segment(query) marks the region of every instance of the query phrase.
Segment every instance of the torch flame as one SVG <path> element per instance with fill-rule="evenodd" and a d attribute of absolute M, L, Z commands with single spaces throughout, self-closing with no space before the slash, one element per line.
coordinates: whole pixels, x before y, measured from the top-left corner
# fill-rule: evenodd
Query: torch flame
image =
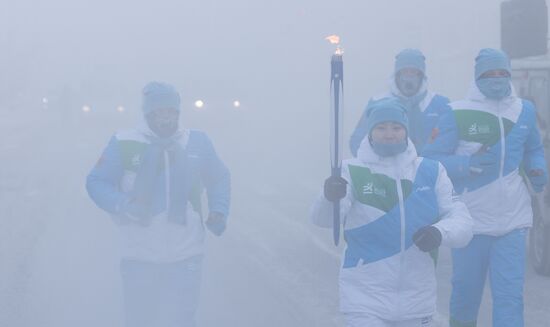
<path fill-rule="evenodd" d="M 324 38 L 327 40 L 332 44 L 334 44 L 338 45 L 340 42 L 340 37 L 337 35 L 331 35 Z"/>
<path fill-rule="evenodd" d="M 344 52 L 340 45 L 340 37 L 337 35 L 331 35 L 324 38 L 327 40 L 332 44 L 335 44 L 336 46 L 335 54 L 340 56 L 343 55 Z"/>

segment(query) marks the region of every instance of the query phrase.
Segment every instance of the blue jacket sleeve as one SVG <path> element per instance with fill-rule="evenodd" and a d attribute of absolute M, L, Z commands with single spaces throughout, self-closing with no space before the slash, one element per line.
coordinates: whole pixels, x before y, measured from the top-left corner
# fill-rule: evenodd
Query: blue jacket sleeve
<path fill-rule="evenodd" d="M 446 103 L 437 126 L 438 130 L 438 134 L 433 136 L 431 141 L 423 149 L 422 156 L 441 162 L 445 168 L 450 179 L 453 180 L 463 178 L 470 175 L 469 162 L 470 157 L 465 155 L 455 155 L 456 148 L 458 147 L 459 137 L 458 129 L 454 114 L 451 108 Z"/>
<path fill-rule="evenodd" d="M 230 174 L 228 169 L 218 156 L 211 141 L 206 135 L 201 133 L 201 143 L 204 163 L 201 168 L 201 177 L 206 189 L 208 201 L 208 207 L 210 212 L 216 212 L 228 217 L 230 204 Z"/>
<path fill-rule="evenodd" d="M 448 156 L 439 156 L 431 157 L 435 160 L 440 161 L 447 171 L 449 178 L 453 181 L 470 176 L 470 156 L 466 155 L 450 155 Z"/>
<path fill-rule="evenodd" d="M 104 151 L 102 155 L 87 177 L 86 186 L 87 191 L 90 197 L 98 207 L 110 213 L 115 214 L 119 213 L 121 204 L 126 200 L 126 195 L 119 190 L 119 183 L 123 173 L 123 168 L 117 141 L 115 136 L 113 136 Z"/>
<path fill-rule="evenodd" d="M 441 96 L 437 96 L 432 102 L 438 101 L 435 104 L 437 107 L 436 111 L 439 112 L 439 118 L 433 130 L 427 132 L 431 134 L 426 142 L 423 151 L 418 155 L 423 157 L 432 158 L 435 156 L 441 155 L 445 156 L 453 154 L 457 147 L 458 143 L 458 130 L 453 111 L 448 104 L 449 100 L 446 98 Z"/>
<path fill-rule="evenodd" d="M 527 101 L 524 101 L 524 105 L 526 109 L 530 108 L 534 113 L 533 123 L 526 141 L 524 151 L 523 166 L 527 173 L 531 170 L 535 169 L 539 169 L 544 171 L 544 175 L 547 176 L 548 175 L 546 161 L 544 155 L 544 150 L 536 122 L 536 112 L 533 104 Z"/>
<path fill-rule="evenodd" d="M 360 119 L 353 132 L 350 138 L 349 143 L 350 149 L 353 156 L 357 158 L 357 153 L 361 143 L 368 132 L 367 129 L 367 109 L 365 108 Z M 369 103 L 370 105 L 370 100 Z M 367 107 L 368 109 L 368 104 Z"/>

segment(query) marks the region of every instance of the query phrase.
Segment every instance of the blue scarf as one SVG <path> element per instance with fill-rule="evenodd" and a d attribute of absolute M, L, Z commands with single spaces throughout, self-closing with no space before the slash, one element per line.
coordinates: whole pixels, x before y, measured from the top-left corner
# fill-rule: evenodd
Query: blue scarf
<path fill-rule="evenodd" d="M 186 179 L 187 154 L 178 141 L 182 135 L 179 133 L 169 138 L 147 137 L 151 143 L 147 148 L 141 159 L 141 164 L 138 170 L 132 193 L 136 201 L 151 219 L 153 215 L 153 201 L 157 188 L 156 189 L 159 174 L 165 174 L 164 153 L 168 153 L 169 164 L 170 170 L 168 175 L 169 181 L 164 181 L 170 184 L 170 196 L 169 203 L 170 207 L 166 208 L 168 215 L 170 221 L 182 224 L 186 224 L 186 218 L 187 198 L 188 192 L 185 181 Z"/>
<path fill-rule="evenodd" d="M 483 95 L 490 99 L 496 100 L 500 100 L 510 95 L 511 93 L 511 77 L 492 77 L 490 78 L 481 78 L 476 80 L 476 84 Z"/>
<path fill-rule="evenodd" d="M 423 101 L 427 94 L 427 91 L 425 91 L 411 97 L 398 96 L 401 102 L 406 108 L 409 122 L 409 127 L 408 134 L 416 148 L 418 153 L 420 153 L 426 142 L 426 138 L 423 124 L 424 122 L 423 114 L 421 110 L 419 104 Z"/>
<path fill-rule="evenodd" d="M 371 142 L 371 146 L 374 152 L 380 156 L 383 157 L 388 157 L 397 155 L 403 152 L 407 149 L 407 142 L 406 140 L 404 141 L 399 143 L 393 144 L 377 143 Z"/>

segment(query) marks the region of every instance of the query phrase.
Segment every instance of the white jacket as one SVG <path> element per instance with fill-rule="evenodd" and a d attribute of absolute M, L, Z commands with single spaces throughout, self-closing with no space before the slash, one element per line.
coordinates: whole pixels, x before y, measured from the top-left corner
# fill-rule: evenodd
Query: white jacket
<path fill-rule="evenodd" d="M 418 157 L 410 139 L 407 151 L 396 156 L 386 158 L 375 155 L 366 137 L 361 144 L 357 158 L 344 161 L 342 165 L 342 175 L 348 182 L 347 195 L 341 202 L 341 215 L 344 219 L 344 235 L 347 243 L 340 275 L 340 307 L 342 312 L 362 312 L 390 320 L 403 320 L 424 317 L 434 314 L 436 309 L 436 291 L 435 264 L 431 254 L 420 251 L 412 242 L 412 235 L 421 227 L 433 224 L 442 233 L 442 244 L 451 247 L 461 247 L 467 245 L 472 236 L 472 220 L 464 204 L 452 196 L 453 187 L 442 165 L 434 161 Z M 312 208 L 312 220 L 322 227 L 332 227 L 332 204 L 321 195 Z"/>
<path fill-rule="evenodd" d="M 186 156 L 184 178 L 177 180 L 170 174 L 172 161 L 168 158 L 169 154 L 165 151 L 164 168 L 160 170 L 151 186 L 152 190 L 151 208 L 153 216 L 150 224 L 146 227 L 127 221 L 122 206 L 131 198 L 137 174 L 150 143 L 148 136 L 155 136 L 145 123 L 137 128 L 116 133 L 105 149 L 101 158 L 88 176 L 86 186 L 91 197 L 98 206 L 111 214 L 115 221 L 120 223 L 119 227 L 122 257 L 128 259 L 152 262 L 174 262 L 204 253 L 205 232 L 201 215 L 201 195 L 204 187 L 208 201 L 209 212 L 216 212 L 228 215 L 230 192 L 230 179 L 228 170 L 217 156 L 209 139 L 204 133 L 193 130 L 182 130 L 178 141 Z M 167 211 L 171 206 L 171 183 L 179 183 L 186 189 L 179 200 L 186 203 L 186 220 L 184 224 L 168 218 Z"/>
<path fill-rule="evenodd" d="M 520 172 L 522 165 L 528 171 L 532 169 L 546 170 L 543 148 L 537 128 L 535 107 L 529 102 L 522 100 L 513 94 L 499 101 L 487 99 L 473 83 L 466 99 L 451 103 L 458 128 L 459 140 L 455 155 L 443 158 L 442 161 L 454 183 L 455 189 L 469 209 L 474 220 L 474 233 L 498 236 L 503 235 L 515 229 L 532 226 L 532 213 L 530 196 Z M 493 169 L 487 169 L 478 175 L 470 173 L 469 163 L 471 155 L 482 149 L 496 158 L 497 162 Z"/>

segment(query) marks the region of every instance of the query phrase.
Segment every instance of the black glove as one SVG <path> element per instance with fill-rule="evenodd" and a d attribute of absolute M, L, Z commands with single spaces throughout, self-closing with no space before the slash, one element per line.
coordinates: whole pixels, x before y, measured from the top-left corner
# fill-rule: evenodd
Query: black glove
<path fill-rule="evenodd" d="M 533 188 L 533 190 L 537 193 L 539 193 L 543 191 L 544 187 L 547 183 L 548 181 L 548 177 L 546 171 L 542 169 L 533 169 L 529 171 L 529 179 Z"/>
<path fill-rule="evenodd" d="M 340 177 L 332 176 L 325 180 L 324 187 L 324 195 L 327 200 L 333 202 L 340 200 L 346 196 L 347 182 L 344 178 Z"/>
<path fill-rule="evenodd" d="M 442 239 L 442 235 L 440 231 L 435 227 L 430 225 L 420 228 L 413 236 L 413 241 L 420 250 L 424 252 L 428 252 L 433 250 L 437 248 L 441 245 Z"/>

